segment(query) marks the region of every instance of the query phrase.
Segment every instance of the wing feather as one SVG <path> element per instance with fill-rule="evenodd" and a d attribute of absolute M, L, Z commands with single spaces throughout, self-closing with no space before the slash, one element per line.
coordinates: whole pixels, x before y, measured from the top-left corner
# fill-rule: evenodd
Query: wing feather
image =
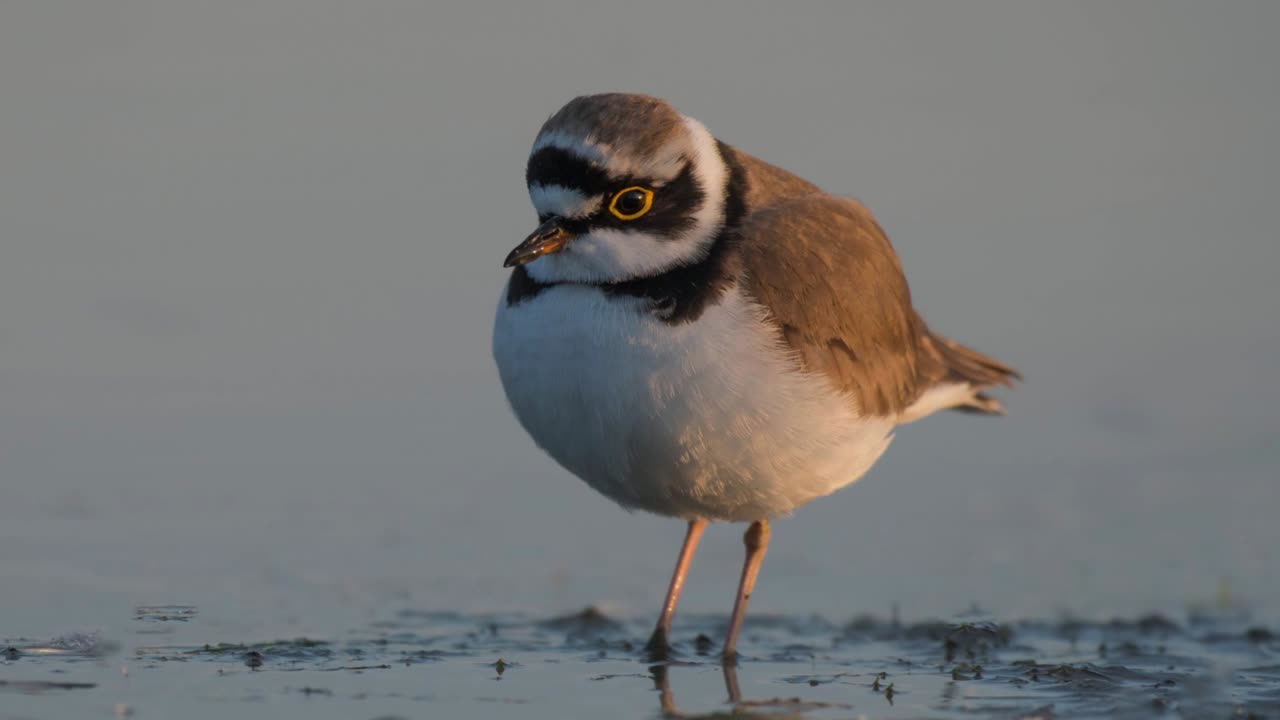
<path fill-rule="evenodd" d="M 957 404 L 980 411 L 998 410 L 1000 405 L 977 391 L 981 388 L 1010 381 L 1018 375 L 1005 365 L 932 333 L 914 309 L 901 265 L 887 238 L 870 213 L 857 201 L 817 192 L 756 211 L 743 220 L 740 239 L 747 291 L 771 313 L 779 328 L 780 339 L 808 370 L 826 375 L 839 388 L 848 393 L 864 416 L 901 417 L 927 389 L 952 382 L 973 386 L 972 401 Z"/>

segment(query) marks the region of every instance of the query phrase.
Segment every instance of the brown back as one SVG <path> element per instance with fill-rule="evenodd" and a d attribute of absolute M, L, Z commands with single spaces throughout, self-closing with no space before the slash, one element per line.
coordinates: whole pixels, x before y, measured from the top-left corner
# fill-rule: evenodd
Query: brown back
<path fill-rule="evenodd" d="M 782 337 L 808 370 L 823 373 L 853 398 L 861 415 L 892 417 L 898 415 L 916 399 L 929 382 L 932 368 L 922 367 L 920 347 L 928 332 L 912 307 L 908 288 L 896 255 L 871 215 L 857 201 L 816 193 L 750 214 L 742 229 L 742 251 L 747 285 L 754 298 L 769 310 L 780 327 Z"/>

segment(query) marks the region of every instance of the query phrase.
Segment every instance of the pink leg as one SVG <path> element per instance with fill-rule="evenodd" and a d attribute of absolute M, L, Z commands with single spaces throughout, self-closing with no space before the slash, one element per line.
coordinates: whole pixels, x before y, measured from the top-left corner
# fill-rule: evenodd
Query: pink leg
<path fill-rule="evenodd" d="M 744 543 L 746 550 L 746 555 L 737 595 L 722 655 L 725 662 L 733 662 L 736 658 L 736 643 L 745 615 L 746 609 L 766 551 L 770 535 L 770 529 L 767 520 L 762 519 L 752 523 L 744 535 Z"/>
<path fill-rule="evenodd" d="M 668 639 L 673 615 L 695 550 L 707 523 L 705 519 L 697 518 L 689 522 L 686 536 L 675 567 L 659 620 L 646 648 L 651 652 L 665 655 L 669 648 Z"/>

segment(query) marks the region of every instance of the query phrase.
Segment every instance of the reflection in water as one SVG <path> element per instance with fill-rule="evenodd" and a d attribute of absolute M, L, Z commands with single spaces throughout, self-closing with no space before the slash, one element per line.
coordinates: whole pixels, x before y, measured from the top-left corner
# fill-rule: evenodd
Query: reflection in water
<path fill-rule="evenodd" d="M 649 667 L 655 687 L 658 691 L 662 717 L 670 718 L 683 718 L 689 720 L 716 718 L 748 718 L 780 720 L 788 718 L 801 718 L 806 711 L 819 708 L 846 707 L 826 703 L 802 701 L 798 698 L 774 698 L 759 700 L 743 699 L 735 665 L 730 663 L 721 666 L 727 694 L 727 703 L 731 706 L 728 712 L 719 711 L 706 714 L 690 715 L 680 712 L 676 705 L 669 678 L 669 665 L 660 664 Z"/>

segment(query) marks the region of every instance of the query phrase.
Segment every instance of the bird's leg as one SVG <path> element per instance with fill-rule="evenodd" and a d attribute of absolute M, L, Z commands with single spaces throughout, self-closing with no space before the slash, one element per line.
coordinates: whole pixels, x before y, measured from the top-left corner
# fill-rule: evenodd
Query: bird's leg
<path fill-rule="evenodd" d="M 707 523 L 706 519 L 696 518 L 689 521 L 686 535 L 670 583 L 661 614 L 654 631 L 646 647 L 650 654 L 657 659 L 665 657 L 669 649 L 668 639 L 673 615 L 695 550 Z"/>
<path fill-rule="evenodd" d="M 767 520 L 762 519 L 752 523 L 744 535 L 746 554 L 739 587 L 722 654 L 723 660 L 732 664 L 736 659 L 736 643 L 744 618 L 748 603 L 754 587 L 767 547 L 770 535 L 770 529 Z"/>

